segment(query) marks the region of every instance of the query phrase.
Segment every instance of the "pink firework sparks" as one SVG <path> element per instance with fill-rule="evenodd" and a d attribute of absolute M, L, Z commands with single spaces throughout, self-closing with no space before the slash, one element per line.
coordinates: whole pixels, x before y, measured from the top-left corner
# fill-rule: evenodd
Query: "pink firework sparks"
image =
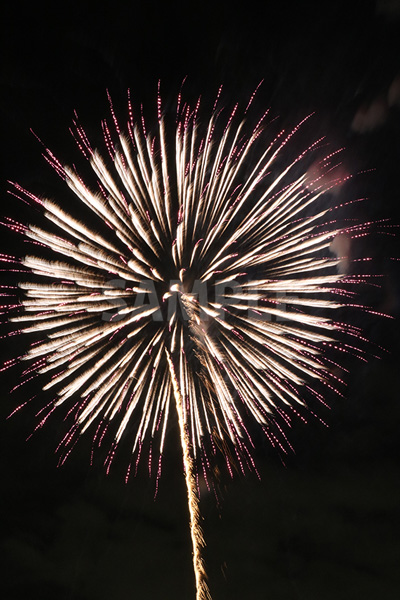
<path fill-rule="evenodd" d="M 84 206 L 85 219 L 68 212 L 65 201 L 40 198 L 15 183 L 13 195 L 41 209 L 48 227 L 21 224 L 10 220 L 3 223 L 32 244 L 32 251 L 18 262 L 23 298 L 10 320 L 23 335 L 35 334 L 35 341 L 21 359 L 31 365 L 26 369 L 24 382 L 38 374 L 52 400 L 37 413 L 40 428 L 55 410 L 64 409 L 70 426 L 60 444 L 62 463 L 81 434 L 91 430 L 97 447 L 110 430 L 114 438 L 106 463 L 108 469 L 123 437 L 132 436 L 132 463 L 136 468 L 145 442 L 149 444 L 149 472 L 155 459 L 158 482 L 172 401 L 178 413 L 187 482 L 198 598 L 209 597 L 200 551 L 203 542 L 199 525 L 196 476 L 201 468 L 207 481 L 211 456 L 221 452 L 230 473 L 235 462 L 243 470 L 254 469 L 252 429 L 256 422 L 274 446 L 284 448 L 287 444 L 284 428 L 305 409 L 308 399 L 324 403 L 327 391 L 339 389 L 337 352 L 365 356 L 360 346 L 361 331 L 336 317 L 342 307 L 358 307 L 354 295 L 357 284 L 370 282 L 368 275 L 351 275 L 351 256 L 341 256 L 340 248 L 350 249 L 353 239 L 366 234 L 372 224 L 343 220 L 343 203 L 336 205 L 339 187 L 349 178 L 340 162 L 340 153 L 332 152 L 318 161 L 313 157 L 323 140 L 316 140 L 293 158 L 291 147 L 306 119 L 292 130 L 269 134 L 267 110 L 249 131 L 245 119 L 253 106 L 253 95 L 242 115 L 237 105 L 230 113 L 221 109 L 219 92 L 212 114 L 206 122 L 201 120 L 200 100 L 191 108 L 179 95 L 175 122 L 169 124 L 158 95 L 156 129 L 146 129 L 142 115 L 136 122 L 130 100 L 127 126 L 120 126 L 111 103 L 112 126 L 103 121 L 105 151 L 94 150 L 82 126 L 75 119 L 73 134 L 80 150 L 88 160 L 97 183 L 89 185 L 76 169 L 65 166 L 45 147 L 45 157 L 69 188 Z M 0 257 L 12 271 L 15 262 L 11 256 Z"/>

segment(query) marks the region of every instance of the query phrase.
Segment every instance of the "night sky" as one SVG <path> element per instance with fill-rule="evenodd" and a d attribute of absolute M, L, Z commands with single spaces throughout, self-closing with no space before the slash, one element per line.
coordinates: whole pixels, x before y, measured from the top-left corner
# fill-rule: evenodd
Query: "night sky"
<path fill-rule="evenodd" d="M 400 0 L 315 2 L 278 2 L 244 3 L 119 2 L 100 3 L 55 3 L 49 8 L 36 4 L 5 3 L 1 10 L 1 213 L 28 221 L 33 215 L 7 193 L 10 179 L 39 194 L 54 196 L 61 204 L 64 187 L 41 156 L 42 148 L 32 131 L 64 161 L 74 162 L 77 150 L 68 131 L 75 109 L 90 135 L 99 136 L 101 119 L 109 114 L 106 90 L 110 92 L 117 110 L 125 111 L 127 88 L 136 102 L 155 112 L 158 80 L 166 107 L 172 106 L 184 77 L 187 97 L 212 102 L 221 83 L 226 101 L 245 104 L 260 81 L 264 80 L 254 103 L 261 114 L 268 106 L 288 128 L 312 112 L 316 138 L 325 134 L 335 147 L 344 147 L 345 169 L 354 174 L 349 190 L 357 197 L 365 197 L 360 216 L 367 220 L 400 224 Z M 320 406 L 319 415 L 329 426 L 310 416 L 308 424 L 296 423 L 288 435 L 295 451 L 282 456 L 270 448 L 266 439 L 255 433 L 257 448 L 255 455 L 261 477 L 236 475 L 232 480 L 222 472 L 216 478 L 220 499 L 204 492 L 201 503 L 207 547 L 205 556 L 213 600 L 308 600 L 393 599 L 400 593 L 400 442 L 399 362 L 400 264 L 399 236 L 373 234 L 365 246 L 381 276 L 380 287 L 364 290 L 360 301 L 395 318 L 385 319 L 366 314 L 357 321 L 371 342 L 369 364 L 350 360 L 346 396 L 333 398 L 330 410 Z M 122 451 L 108 477 L 104 472 L 101 453 L 90 468 L 90 439 L 83 439 L 62 468 L 58 468 L 55 450 L 63 431 L 62 417 L 58 415 L 26 442 L 34 428 L 40 399 L 8 420 L 6 416 L 27 399 L 23 387 L 10 394 L 19 377 L 19 369 L 2 372 L 0 409 L 1 535 L 0 597 L 6 600 L 72 600 L 135 599 L 192 600 L 194 591 L 186 501 L 177 423 L 171 422 L 160 490 L 154 500 L 154 483 L 144 470 L 124 484 L 128 448 Z M 22 240 L 2 227 L 0 241 L 1 253 L 23 255 Z M 25 341 L 9 338 L 0 340 L 1 362 L 20 353 Z M 16 276 L 2 272 L 0 285 Z"/>

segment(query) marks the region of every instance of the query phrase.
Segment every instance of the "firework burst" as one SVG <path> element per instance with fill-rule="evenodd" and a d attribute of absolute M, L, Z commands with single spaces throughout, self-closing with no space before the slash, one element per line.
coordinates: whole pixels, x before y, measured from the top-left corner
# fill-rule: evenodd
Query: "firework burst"
<path fill-rule="evenodd" d="M 198 599 L 209 597 L 200 550 L 203 543 L 198 514 L 198 472 L 209 480 L 211 458 L 220 451 L 230 472 L 235 461 L 243 470 L 254 467 L 251 450 L 253 422 L 258 423 L 274 446 L 283 446 L 285 437 L 279 422 L 288 423 L 310 397 L 324 403 L 325 390 L 338 387 L 331 348 L 356 352 L 359 331 L 334 317 L 340 308 L 353 302 L 350 286 L 364 280 L 337 272 L 342 259 L 329 251 L 331 242 L 340 234 L 350 237 L 364 235 L 369 225 L 338 221 L 339 207 L 334 207 L 322 197 L 344 179 L 335 176 L 336 152 L 309 167 L 311 154 L 323 143 L 318 139 L 293 160 L 285 162 L 286 148 L 301 126 L 270 136 L 268 111 L 249 129 L 247 122 L 253 96 L 245 110 L 223 111 L 218 95 L 209 121 L 200 120 L 200 101 L 192 108 L 179 97 L 172 125 L 163 114 L 159 96 L 157 128 L 148 132 L 143 118 L 135 119 L 130 99 L 127 125 L 121 128 L 111 105 L 112 125 L 102 122 L 106 153 L 94 149 L 77 119 L 72 133 L 95 174 L 95 183 L 89 186 L 75 168 L 66 167 L 46 148 L 44 156 L 84 206 L 87 216 L 82 220 L 66 211 L 66 202 L 40 198 L 14 184 L 14 195 L 40 208 L 47 222 L 47 228 L 8 221 L 7 225 L 32 241 L 35 251 L 22 258 L 22 270 L 28 274 L 18 286 L 25 292 L 17 314 L 11 319 L 23 334 L 36 334 L 35 341 L 21 360 L 30 361 L 27 378 L 34 372 L 47 378 L 43 390 L 51 390 L 53 399 L 40 413 L 40 428 L 55 409 L 64 408 L 72 425 L 60 444 L 63 462 L 82 433 L 91 429 L 96 447 L 111 428 L 114 440 L 106 461 L 108 469 L 119 444 L 126 433 L 132 434 L 132 461 L 127 473 L 137 468 L 143 447 L 149 440 L 152 460 L 158 451 L 157 482 L 161 472 L 161 459 L 173 402 L 178 415 L 189 501 Z"/>

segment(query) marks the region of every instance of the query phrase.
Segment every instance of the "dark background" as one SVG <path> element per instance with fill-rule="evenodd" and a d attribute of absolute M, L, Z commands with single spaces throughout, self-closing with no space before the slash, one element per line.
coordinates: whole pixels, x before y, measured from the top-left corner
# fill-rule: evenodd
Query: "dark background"
<path fill-rule="evenodd" d="M 54 194 L 63 189 L 41 156 L 41 147 L 30 128 L 63 159 L 72 162 L 76 152 L 68 132 L 75 108 L 90 134 L 98 135 L 100 119 L 109 113 L 105 89 L 109 90 L 117 107 L 125 107 L 128 86 L 137 102 L 155 108 L 157 83 L 160 78 L 166 106 L 173 101 L 184 77 L 187 96 L 213 99 L 221 82 L 227 99 L 245 103 L 261 79 L 265 80 L 255 102 L 262 112 L 268 106 L 289 126 L 315 110 L 315 135 L 327 134 L 334 144 L 345 147 L 346 167 L 351 173 L 367 172 L 356 178 L 352 192 L 365 197 L 363 218 L 399 223 L 400 99 L 392 90 L 400 71 L 400 5 L 399 1 L 276 2 L 246 3 L 115 2 L 93 4 L 54 3 L 50 9 L 39 3 L 3 3 L 0 30 L 2 57 L 0 106 L 2 130 L 2 213 L 16 216 L 23 209 L 7 192 L 7 180 L 17 181 L 37 193 Z M 256 456 L 261 478 L 236 476 L 232 482 L 222 475 L 219 481 L 220 503 L 205 493 L 202 499 L 208 573 L 213 600 L 260 599 L 392 599 L 400 592 L 399 377 L 399 266 L 398 238 L 378 235 L 372 236 L 369 249 L 382 276 L 381 287 L 365 298 L 375 309 L 387 312 L 396 320 L 364 318 L 362 324 L 371 342 L 386 347 L 380 358 L 352 365 L 346 399 L 336 398 L 331 410 L 320 409 L 328 429 L 315 419 L 295 425 L 289 435 L 295 451 L 283 460 L 260 439 Z M 90 439 L 82 442 L 60 470 L 54 452 L 60 438 L 61 422 L 52 421 L 25 444 L 34 427 L 34 409 L 28 408 L 7 421 L 6 416 L 25 399 L 23 388 L 10 395 L 19 370 L 3 373 L 1 403 L 1 564 L 0 592 L 2 599 L 77 600 L 144 598 L 189 599 L 194 597 L 186 501 L 176 424 L 170 427 L 165 464 L 158 497 L 154 501 L 154 483 L 143 473 L 125 485 L 122 459 L 106 477 L 99 460 L 89 468 Z M 4 228 L 1 239 L 3 252 L 21 254 L 20 242 Z M 19 341 L 2 339 L 2 360 L 17 353 Z"/>

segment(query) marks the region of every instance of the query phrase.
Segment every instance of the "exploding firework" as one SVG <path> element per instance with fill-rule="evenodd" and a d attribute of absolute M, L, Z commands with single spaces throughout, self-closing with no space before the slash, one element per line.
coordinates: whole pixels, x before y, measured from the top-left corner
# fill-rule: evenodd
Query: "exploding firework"
<path fill-rule="evenodd" d="M 253 467 L 253 423 L 257 423 L 275 447 L 286 444 L 283 428 L 310 401 L 324 402 L 325 392 L 338 386 L 332 349 L 357 353 L 359 331 L 334 317 L 343 305 L 354 305 L 352 286 L 366 278 L 343 274 L 343 258 L 330 252 L 331 241 L 341 234 L 347 240 L 365 234 L 369 225 L 340 221 L 341 210 L 324 200 L 328 191 L 343 182 L 335 152 L 312 164 L 309 157 L 323 144 L 320 138 L 294 158 L 289 146 L 302 125 L 270 135 L 268 110 L 250 129 L 247 121 L 254 97 L 240 114 L 238 107 L 226 112 L 219 106 L 220 94 L 206 123 L 200 117 L 200 101 L 192 108 L 179 97 L 173 122 L 163 115 L 159 96 L 157 127 L 147 132 L 142 116 L 136 122 L 130 99 L 127 125 L 121 128 L 111 105 L 112 125 L 102 122 L 106 153 L 94 149 L 77 119 L 72 133 L 95 174 L 94 184 L 88 184 L 75 168 L 66 167 L 46 148 L 45 157 L 85 207 L 85 219 L 69 213 L 65 202 L 40 198 L 14 184 L 14 195 L 40 208 L 47 222 L 46 228 L 7 221 L 7 225 L 31 241 L 35 250 L 20 261 L 26 276 L 19 286 L 25 293 L 17 313 L 11 320 L 23 334 L 35 334 L 35 340 L 21 360 L 30 361 L 27 378 L 34 372 L 45 378 L 44 390 L 51 390 L 53 400 L 40 413 L 40 428 L 55 410 L 64 407 L 71 425 L 60 445 L 63 462 L 81 434 L 90 429 L 97 447 L 111 429 L 114 439 L 105 464 L 109 468 L 121 439 L 132 435 L 132 461 L 128 471 L 136 470 L 144 447 L 152 448 L 149 461 L 157 461 L 157 483 L 161 472 L 161 459 L 173 402 L 178 416 L 188 494 L 198 600 L 209 597 L 200 550 L 203 543 L 198 512 L 198 476 L 201 471 L 209 485 L 211 459 L 218 454 L 223 457 L 230 472 L 235 463 L 243 470 Z"/>

